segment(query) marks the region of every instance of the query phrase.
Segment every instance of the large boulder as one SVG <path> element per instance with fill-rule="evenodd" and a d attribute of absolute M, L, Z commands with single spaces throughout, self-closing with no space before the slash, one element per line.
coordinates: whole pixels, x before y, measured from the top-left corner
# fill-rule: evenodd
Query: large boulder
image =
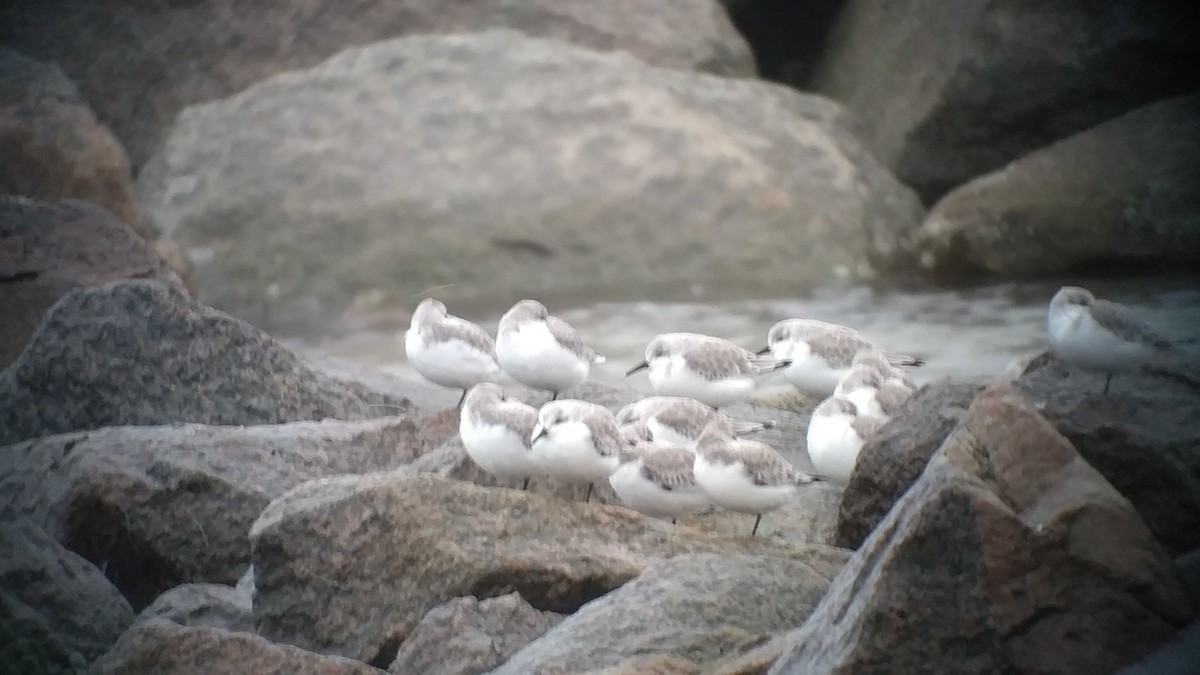
<path fill-rule="evenodd" d="M 1200 259 L 1200 160 L 1200 93 L 1143 107 L 1025 156 L 998 170 L 958 187 L 938 201 L 902 254 L 916 261 L 922 272 L 940 279 L 957 281 L 983 277 L 1026 278 L 1052 276 L 1085 269 L 1112 269 L 1113 264 L 1160 269 L 1165 265 L 1194 266 Z"/>
<path fill-rule="evenodd" d="M 420 452 L 417 425 L 407 417 L 355 422 L 325 421 L 239 428 L 186 425 L 163 427 L 121 427 L 46 437 L 0 448 L 0 506 L 29 515 L 65 546 L 99 566 L 139 610 L 164 591 L 186 582 L 235 583 L 250 561 L 249 529 L 267 503 L 302 482 L 323 476 L 368 472 L 401 466 Z"/>
<path fill-rule="evenodd" d="M 71 289 L 82 286 L 94 286 L 121 279 L 156 278 L 168 284 L 180 284 L 178 277 L 169 270 L 152 245 L 105 209 L 85 201 L 69 200 L 53 204 L 29 198 L 8 196 L 0 198 L 0 289 L 0 315 L 5 319 L 0 325 L 0 368 L 9 365 L 23 350 L 48 309 Z"/>
<path fill-rule="evenodd" d="M 149 280 L 132 280 L 70 291 L 49 310 L 19 358 L 0 375 L 0 445 L 57 433 L 119 425 L 150 425 L 187 422 L 220 425 L 268 424 L 302 420 L 370 418 L 414 410 L 411 401 L 318 371 L 261 331 L 241 321 L 190 300 L 178 288 Z"/>
<path fill-rule="evenodd" d="M 246 675 L 385 675 L 383 671 L 353 660 L 308 652 L 292 646 L 273 644 L 253 634 L 227 631 L 210 627 L 186 627 L 164 618 L 158 618 L 137 624 L 125 633 L 111 650 L 95 662 L 90 672 L 96 675 L 139 675 L 145 673 L 159 673 L 173 675 L 209 675 L 213 673 L 236 673 Z"/>
<path fill-rule="evenodd" d="M 1102 394 L 1104 375 L 1086 372 L 1068 365 L 1049 351 L 1032 360 L 1015 383 L 1059 432 L 1070 440 L 1079 453 L 1133 504 L 1163 547 L 1174 556 L 1200 549 L 1200 388 L 1174 377 L 1172 373 L 1136 372 L 1114 376 L 1109 394 Z"/>
<path fill-rule="evenodd" d="M 6 517 L 0 525 L 0 630 L 4 647 L 0 650 L 6 672 L 47 672 L 51 666 L 66 669 L 92 661 L 110 648 L 134 619 L 130 605 L 96 567 L 79 556 L 65 549 L 29 519 Z"/>
<path fill-rule="evenodd" d="M 56 65 L 36 61 L 8 48 L 0 47 L 0 150 L 0 195 L 17 195 L 49 201 L 72 198 L 90 201 L 109 210 L 122 221 L 136 227 L 140 222 L 128 159 L 121 145 L 104 125 L 99 122 L 75 86 Z"/>
<path fill-rule="evenodd" d="M 933 458 L 919 481 L 900 500 L 843 569 L 806 623 L 789 637 L 792 646 L 773 667 L 772 673 L 948 672 L 961 673 L 1106 673 L 1138 659 L 1172 637 L 1194 614 L 1169 559 L 1135 510 L 1011 385 L 1001 383 L 977 396 L 960 425 Z"/>
<path fill-rule="evenodd" d="M 836 526 L 836 537 L 830 542 L 849 549 L 857 548 L 899 499 L 922 474 L 929 459 L 956 427 L 980 388 L 974 385 L 949 382 L 937 382 L 924 386 L 912 395 L 893 419 L 862 447 L 849 481 L 843 490 Z"/>
<path fill-rule="evenodd" d="M 504 662 L 513 654 L 561 622 L 562 615 L 533 608 L 515 592 L 506 595 L 480 600 L 472 596 L 457 598 L 432 609 L 423 617 L 401 647 L 388 670 L 393 675 L 471 675 L 490 671 Z"/>
<path fill-rule="evenodd" d="M 872 0 L 847 0 L 836 21 L 811 85 L 814 90 L 844 102 L 864 121 L 864 142 L 929 204 L 967 179 L 999 168 L 1015 158 L 1151 101 L 1194 91 L 1200 84 L 1200 14 L 1194 4 L 1163 0 L 1124 0 L 1102 3 L 1042 3 L 1019 0 L 969 0 L 958 2 L 889 3 Z M 1120 164 L 1123 158 L 1104 156 L 1101 162 Z"/>
<path fill-rule="evenodd" d="M 671 655 L 696 663 L 706 663 L 729 653 L 743 650 L 803 622 L 824 594 L 831 577 L 802 561 L 744 555 L 718 554 L 681 555 L 652 566 L 628 584 L 588 604 L 493 671 L 494 675 L 518 675 L 535 672 L 579 672 L 618 665 L 633 657 L 656 654 Z"/>
<path fill-rule="evenodd" d="M 401 471 L 363 476 L 322 479 L 299 486 L 268 506 L 250 531 L 256 584 L 254 610 L 259 632 L 270 640 L 386 665 L 419 619 L 435 605 L 460 596 L 492 597 L 516 591 L 536 609 L 567 613 L 625 583 L 659 560 L 688 552 L 747 554 L 802 561 L 820 575 L 832 575 L 847 556 L 844 550 L 821 545 L 777 543 L 760 538 L 732 537 L 642 518 L 622 508 L 562 500 L 510 489 L 481 487 L 424 474 Z"/>
<path fill-rule="evenodd" d="M 234 0 L 160 4 L 88 2 L 84 0 L 52 0 L 9 4 L 0 23 L 0 42 L 43 60 L 58 63 L 80 86 L 103 120 L 114 128 L 139 166 L 154 150 L 177 113 L 190 104 L 227 96 L 273 74 L 311 66 L 342 49 L 400 35 L 467 31 L 504 26 L 531 34 L 567 40 L 593 49 L 625 51 L 656 65 L 751 77 L 756 72 L 752 53 L 716 0 L 669 0 L 648 4 L 634 0 L 528 0 L 448 3 L 425 0 L 358 0 L 331 8 L 320 0 L 299 0 L 248 6 Z"/>
<path fill-rule="evenodd" d="M 579 296 L 667 293 L 698 286 L 717 293 L 788 292 L 834 279 L 872 277 L 874 257 L 886 258 L 923 215 L 916 198 L 858 144 L 844 110 L 829 100 L 768 83 L 653 67 L 623 54 L 605 54 L 506 30 L 452 36 L 403 38 L 347 50 L 313 68 L 272 77 L 224 100 L 182 110 L 163 146 L 139 174 L 138 191 L 149 216 L 188 251 L 197 288 L 207 302 L 252 321 L 323 323 L 367 295 L 395 305 L 411 305 L 412 294 L 434 286 L 446 302 L 491 307 L 533 294 L 550 303 Z"/>

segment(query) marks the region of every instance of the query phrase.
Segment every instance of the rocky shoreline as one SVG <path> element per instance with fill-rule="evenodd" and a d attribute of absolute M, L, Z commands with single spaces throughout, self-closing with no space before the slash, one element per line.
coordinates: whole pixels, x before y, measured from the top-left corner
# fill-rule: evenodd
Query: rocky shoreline
<path fill-rule="evenodd" d="M 737 514 L 704 514 L 673 525 L 625 510 L 606 489 L 585 505 L 577 488 L 535 480 L 528 493 L 498 485 L 471 464 L 455 434 L 454 412 L 421 401 L 421 385 L 379 377 L 368 384 L 303 362 L 259 330 L 200 304 L 160 280 L 132 280 L 72 291 L 50 310 L 23 355 L 0 376 L 0 506 L 16 524 L 5 528 L 4 596 L 17 662 L 53 664 L 61 672 L 215 672 L 225 664 L 244 672 L 328 672 L 669 673 L 958 672 L 1116 672 L 1172 640 L 1195 617 L 1200 453 L 1200 391 L 1150 373 L 1124 377 L 1109 396 L 1099 394 L 1093 377 L 1067 368 L 1050 353 L 1031 360 L 1020 376 L 981 387 L 940 381 L 926 385 L 866 448 L 846 490 L 815 486 L 792 506 L 767 515 L 761 536 L 751 539 Z M 802 467 L 806 415 L 742 404 L 738 416 L 781 421 L 770 441 Z M 568 394 L 615 408 L 642 393 L 588 383 Z M 89 354 L 89 370 L 47 367 L 83 350 Z M 186 392 L 217 392 L 171 399 L 157 394 L 159 381 Z M 89 325 L 121 348 L 98 349 Z"/>

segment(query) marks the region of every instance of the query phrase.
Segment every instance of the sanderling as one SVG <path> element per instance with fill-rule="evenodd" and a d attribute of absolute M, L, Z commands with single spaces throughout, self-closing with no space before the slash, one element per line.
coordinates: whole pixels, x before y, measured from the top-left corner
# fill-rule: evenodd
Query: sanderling
<path fill-rule="evenodd" d="M 757 377 L 788 367 L 790 361 L 780 359 L 761 357 L 729 341 L 715 337 L 691 333 L 668 333 L 655 336 L 646 347 L 644 360 L 626 372 L 627 376 L 649 367 L 649 380 L 657 394 L 688 397 L 715 408 L 749 396 L 755 388 Z"/>
<path fill-rule="evenodd" d="M 760 355 L 769 353 L 776 358 L 791 360 L 791 364 L 782 374 L 796 388 L 815 394 L 825 396 L 832 394 L 838 382 L 850 368 L 856 355 L 864 351 L 880 351 L 891 365 L 920 366 L 924 361 L 911 357 L 883 352 L 854 329 L 818 320 L 788 319 L 777 323 L 768 331 L 767 346 L 758 352 Z"/>
<path fill-rule="evenodd" d="M 884 352 L 876 350 L 867 350 L 858 352 L 851 364 L 851 370 L 860 367 L 865 367 L 877 373 L 885 380 L 895 381 L 911 390 L 917 388 L 909 372 L 892 364 Z"/>
<path fill-rule="evenodd" d="M 858 363 L 840 380 L 834 392 L 833 397 L 844 397 L 854 403 L 860 415 L 877 418 L 883 421 L 888 421 L 897 413 L 902 405 L 912 395 L 912 389 L 897 379 L 891 379 L 873 366 Z"/>
<path fill-rule="evenodd" d="M 496 347 L 496 353 L 501 367 L 515 380 L 532 388 L 552 391 L 552 401 L 564 390 L 582 383 L 587 379 L 592 363 L 602 363 L 605 358 L 586 346 L 574 328 L 557 317 L 549 315 L 545 306 L 535 300 L 526 299 L 518 302 L 504 314 L 499 323 Z"/>
<path fill-rule="evenodd" d="M 673 523 L 679 517 L 698 513 L 708 508 L 710 502 L 694 480 L 695 451 L 684 445 L 650 441 L 624 447 L 619 453 L 620 465 L 609 477 L 609 482 L 622 502 L 634 510 L 655 518 L 669 518 Z"/>
<path fill-rule="evenodd" d="M 522 402 L 505 398 L 500 384 L 482 383 L 469 390 L 461 411 L 459 428 L 461 440 L 468 455 L 483 470 L 502 479 L 523 479 L 522 489 L 527 489 L 530 476 L 537 473 L 532 454 L 531 439 L 538 415 L 538 411 Z"/>
<path fill-rule="evenodd" d="M 735 436 L 743 436 L 776 427 L 774 421 L 754 422 L 729 418 L 711 407 L 691 398 L 668 396 L 652 396 L 624 406 L 615 414 L 618 424 L 624 426 L 636 423 L 644 424 L 652 440 L 691 446 L 695 444 L 706 425 L 715 418 L 724 417 L 730 422 Z"/>
<path fill-rule="evenodd" d="M 1119 304 L 1095 298 L 1092 293 L 1083 288 L 1068 286 L 1060 289 L 1053 297 L 1049 306 L 1047 327 L 1051 346 L 1063 359 L 1082 368 L 1105 373 L 1106 377 L 1103 392 L 1107 394 L 1114 373 L 1136 370 L 1153 361 L 1175 355 L 1177 344 L 1196 341 L 1192 339 L 1172 341 L 1161 335 L 1127 308 Z"/>
<path fill-rule="evenodd" d="M 601 406 L 580 400 L 567 399 L 548 402 L 540 410 L 531 437 L 534 462 L 540 472 L 570 483 L 588 483 L 585 501 L 589 501 L 594 482 L 608 478 L 619 464 L 618 453 L 623 444 L 615 419 L 609 410 Z"/>
<path fill-rule="evenodd" d="M 428 297 L 420 303 L 412 316 L 410 328 L 405 332 L 405 348 L 408 359 L 418 373 L 433 383 L 464 390 L 456 407 L 461 408 L 469 389 L 479 383 L 493 380 L 501 373 L 494 342 L 484 328 L 448 313 L 445 304 Z"/>
<path fill-rule="evenodd" d="M 696 459 L 693 469 L 696 483 L 713 504 L 731 511 L 757 514 L 751 536 L 756 534 L 763 513 L 780 507 L 793 497 L 799 486 L 819 479 L 798 470 L 770 446 L 756 441 L 734 438 L 727 422 L 718 418 L 707 425 L 695 447 Z"/>
<path fill-rule="evenodd" d="M 860 415 L 855 404 L 846 398 L 834 395 L 824 400 L 813 412 L 807 432 L 807 450 L 814 467 L 819 475 L 837 483 L 846 484 L 856 463 L 858 455 L 866 440 L 875 434 L 884 423 L 879 419 Z"/>

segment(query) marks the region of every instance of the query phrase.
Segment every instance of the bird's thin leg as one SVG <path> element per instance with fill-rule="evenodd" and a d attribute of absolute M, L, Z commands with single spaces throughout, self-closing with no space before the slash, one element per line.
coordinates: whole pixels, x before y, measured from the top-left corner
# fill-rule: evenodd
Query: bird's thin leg
<path fill-rule="evenodd" d="M 671 521 L 673 525 L 676 525 L 677 523 L 677 519 L 673 517 Z"/>
<path fill-rule="evenodd" d="M 1105 385 L 1103 390 L 1103 394 L 1109 394 L 1109 387 L 1113 376 L 1112 373 L 1107 373 L 1106 378 Z"/>
<path fill-rule="evenodd" d="M 523 491 L 527 490 L 529 485 L 530 479 L 531 478 L 527 477 L 524 480 L 522 488 Z"/>
<path fill-rule="evenodd" d="M 456 406 L 456 410 L 461 411 L 463 405 L 465 401 L 468 391 L 467 389 L 463 389 L 462 394 Z"/>
<path fill-rule="evenodd" d="M 586 495 L 585 499 L 585 503 L 590 502 L 590 497 L 592 493 L 594 483 L 589 483 L 588 486 Z"/>
<path fill-rule="evenodd" d="M 756 533 L 762 518 L 762 513 L 756 515 L 756 518 L 754 526 L 752 530 L 752 537 L 756 536 Z"/>
<path fill-rule="evenodd" d="M 559 394 L 559 392 L 558 391 L 554 391 L 553 393 L 552 391 L 552 396 L 551 401 L 556 401 Z"/>

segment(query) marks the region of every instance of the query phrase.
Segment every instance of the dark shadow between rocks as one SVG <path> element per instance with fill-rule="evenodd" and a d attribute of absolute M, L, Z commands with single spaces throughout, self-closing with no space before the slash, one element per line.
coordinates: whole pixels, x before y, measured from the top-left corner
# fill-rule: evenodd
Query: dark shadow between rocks
<path fill-rule="evenodd" d="M 807 2 L 796 2 L 792 0 L 727 0 L 725 4 L 736 27 L 750 44 L 756 58 L 762 77 L 804 88 L 809 84 L 814 64 L 825 48 L 828 34 L 843 4 L 844 0 L 815 0 Z"/>
<path fill-rule="evenodd" d="M 611 578 L 587 576 L 574 581 L 549 569 L 531 569 L 521 571 L 511 570 L 499 571 L 482 577 L 471 588 L 469 594 L 481 600 L 504 595 L 515 591 L 535 609 L 563 614 L 572 614 L 582 606 L 617 588 L 623 583 Z"/>

